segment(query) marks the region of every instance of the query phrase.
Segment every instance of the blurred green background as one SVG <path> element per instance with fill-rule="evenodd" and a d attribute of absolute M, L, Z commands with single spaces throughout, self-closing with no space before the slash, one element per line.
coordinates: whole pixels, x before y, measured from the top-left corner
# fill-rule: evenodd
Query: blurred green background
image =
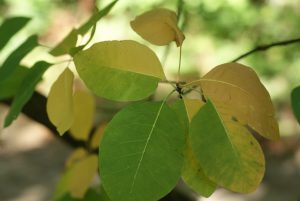
<path fill-rule="evenodd" d="M 186 37 L 182 51 L 182 79 L 187 80 L 194 79 L 204 74 L 215 66 L 232 60 L 256 46 L 300 37 L 300 0 L 292 0 L 186 0 L 182 1 L 173 0 L 145 0 L 141 1 L 125 0 L 120 0 L 110 14 L 98 24 L 96 34 L 93 41 L 131 39 L 136 40 L 149 46 L 157 53 L 163 64 L 169 79 L 175 79 L 177 71 L 179 51 L 173 43 L 168 47 L 156 47 L 141 39 L 130 27 L 129 22 L 136 16 L 150 9 L 158 7 L 165 7 L 176 11 L 180 2 L 182 2 L 180 25 L 184 31 Z M 276 142 L 262 141 L 267 160 L 267 172 L 264 182 L 258 190 L 253 194 L 245 196 L 232 194 L 221 189 L 209 199 L 198 198 L 202 200 L 231 200 L 296 200 L 300 195 L 300 128 L 293 116 L 290 106 L 290 93 L 293 87 L 300 85 L 300 42 L 286 46 L 275 47 L 267 51 L 255 53 L 239 62 L 251 67 L 256 71 L 269 92 L 274 102 L 280 126 L 280 130 L 283 140 Z M 7 55 L 31 34 L 38 33 L 40 37 L 40 42 L 44 47 L 37 48 L 21 62 L 29 66 L 41 58 L 51 61 L 58 61 L 46 53 L 49 47 L 54 47 L 73 27 L 77 26 L 89 17 L 95 4 L 101 8 L 108 4 L 110 0 L 0 0 L 0 24 L 7 16 L 31 16 L 33 21 L 12 40 L 0 55 L 1 64 Z M 4 169 L 5 162 L 0 162 L 0 200 L 25 200 L 21 194 L 13 196 L 3 190 L 2 184 L 5 179 L 10 179 Z M 39 89 L 42 93 L 47 94 L 49 87 L 63 67 L 57 66 L 46 73 L 45 78 Z M 52 179 L 47 187 L 43 200 L 50 200 L 56 179 Z M 13 135 L 14 131 L 6 129 L 0 138 L 4 142 L 14 143 L 8 135 Z M 58 175 L 61 168 L 64 155 L 56 156 L 52 154 L 50 159 L 60 161 L 54 171 Z M 4 149 L 0 149 L 0 158 L 12 161 L 15 159 L 7 157 L 10 152 Z M 63 148 L 67 156 L 69 149 Z M 15 189 L 15 191 L 22 191 L 25 189 Z M 19 126 L 10 129 L 18 130 Z M 5 107 L 2 111 L 8 110 Z M 0 116 L 4 113 L 0 111 Z"/>

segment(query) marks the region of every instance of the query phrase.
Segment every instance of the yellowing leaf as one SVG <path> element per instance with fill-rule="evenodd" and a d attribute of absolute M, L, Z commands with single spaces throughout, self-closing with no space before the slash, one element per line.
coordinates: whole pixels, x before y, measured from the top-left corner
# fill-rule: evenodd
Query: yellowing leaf
<path fill-rule="evenodd" d="M 73 114 L 74 116 L 73 108 L 73 89 L 72 91 L 74 75 L 73 74 L 67 67 L 66 69 L 58 78 L 54 83 L 51 88 L 47 101 L 47 113 L 50 120 L 56 127 L 60 135 L 64 134 L 71 126 L 73 122 Z"/>
<path fill-rule="evenodd" d="M 102 124 L 98 127 L 93 135 L 90 146 L 93 150 L 94 149 L 98 148 L 104 133 L 104 131 L 107 125 L 105 122 L 104 124 Z"/>
<path fill-rule="evenodd" d="M 67 169 L 68 168 L 72 166 L 72 165 L 88 155 L 88 152 L 83 148 L 78 148 L 74 150 L 68 158 L 65 165 Z"/>
<path fill-rule="evenodd" d="M 248 125 L 263 136 L 270 139 L 279 139 L 279 133 L 278 124 L 275 118 L 275 114 L 271 99 L 267 91 L 260 81 L 255 72 L 250 68 L 240 64 L 234 63 L 228 63 L 216 67 L 199 80 L 191 83 L 192 84 L 198 85 L 202 88 L 204 95 L 216 103 L 216 107 L 218 110 L 218 102 L 222 102 L 223 104 L 227 105 L 228 109 L 233 118 L 237 119 L 240 123 Z"/>
<path fill-rule="evenodd" d="M 148 47 L 134 41 L 128 40 L 123 41 L 106 41 L 97 43 L 87 50 L 81 51 L 74 56 L 74 60 L 78 73 L 85 83 L 87 87 L 97 95 L 113 100 L 122 101 L 126 101 L 139 100 L 145 98 L 155 91 L 160 80 L 165 78 L 161 64 L 154 52 Z"/>
<path fill-rule="evenodd" d="M 134 20 L 130 23 L 133 30 L 146 40 L 156 45 L 166 45 L 173 41 L 176 41 L 177 46 L 181 46 L 185 38 L 185 37 L 177 25 L 177 18 L 176 13 L 167 9 L 161 8 L 146 12 L 139 16 Z"/>
<path fill-rule="evenodd" d="M 89 133 L 93 125 L 93 122 L 95 110 L 95 101 L 93 95 L 87 91 L 82 90 L 80 91 L 75 91 L 74 94 L 74 120 L 70 130 L 71 133 L 74 138 L 80 140 L 87 140 L 89 136 Z"/>
<path fill-rule="evenodd" d="M 224 108 L 222 117 L 209 99 L 207 102 L 194 117 L 191 123 L 190 130 L 190 138 L 189 140 L 192 146 L 192 149 L 197 159 L 199 160 L 204 173 L 214 182 L 221 186 L 236 192 L 247 193 L 254 191 L 262 180 L 265 169 L 265 162 L 263 153 L 258 142 L 245 127 L 238 122 L 231 120 L 230 115 L 224 113 L 229 110 Z M 226 108 L 229 105 L 225 105 L 222 107 Z"/>
<path fill-rule="evenodd" d="M 98 160 L 96 155 L 91 155 L 73 164 L 75 165 L 71 166 L 73 167 L 68 168 L 64 174 L 62 176 L 57 186 L 56 190 L 54 194 L 54 200 L 56 200 L 68 193 L 74 198 L 83 198 L 90 185 L 91 182 L 96 173 L 98 165 L 97 166 Z"/>

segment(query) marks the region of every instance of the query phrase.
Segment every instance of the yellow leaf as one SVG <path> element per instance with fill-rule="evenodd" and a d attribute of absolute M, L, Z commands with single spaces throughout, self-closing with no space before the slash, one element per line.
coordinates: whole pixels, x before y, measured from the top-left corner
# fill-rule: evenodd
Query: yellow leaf
<path fill-rule="evenodd" d="M 80 91 L 75 91 L 74 96 L 74 120 L 70 130 L 71 133 L 74 138 L 80 140 L 87 140 L 89 136 L 89 133 L 93 125 L 93 122 L 95 110 L 95 101 L 93 95 L 87 91 L 82 90 Z"/>
<path fill-rule="evenodd" d="M 102 124 L 98 127 L 93 135 L 91 142 L 90 148 L 91 147 L 93 149 L 95 149 L 99 147 L 99 145 L 104 133 L 104 131 L 107 125 L 105 122 L 104 124 Z"/>
<path fill-rule="evenodd" d="M 80 199 L 84 197 L 85 194 L 88 189 L 93 178 L 96 174 L 97 169 L 98 165 L 98 159 L 97 155 L 94 154 L 87 157 L 75 163 L 69 168 L 68 168 L 62 176 L 57 186 L 56 190 L 54 194 L 54 200 L 56 200 L 60 198 L 66 194 L 66 193 L 70 193 L 71 197 Z"/>
<path fill-rule="evenodd" d="M 72 165 L 88 155 L 88 152 L 83 148 L 78 148 L 74 150 L 68 158 L 65 165 L 67 169 L 68 168 L 72 166 Z"/>
<path fill-rule="evenodd" d="M 231 115 L 231 119 L 237 119 L 240 123 L 248 125 L 263 136 L 270 139 L 279 139 L 279 133 L 278 124 L 275 118 L 275 113 L 271 99 L 267 91 L 260 81 L 255 72 L 250 68 L 237 63 L 228 63 L 216 67 L 199 80 L 193 82 L 187 85 L 199 85 L 202 89 L 205 96 L 210 99 L 216 104 L 216 108 L 219 110 L 219 103 L 223 103 L 229 108 L 228 111 Z"/>
<path fill-rule="evenodd" d="M 60 135 L 64 134 L 71 126 L 73 122 L 73 88 L 72 90 L 74 76 L 72 72 L 67 67 L 54 83 L 51 88 L 48 96 L 47 103 L 47 113 L 50 120 L 56 127 Z"/>
<path fill-rule="evenodd" d="M 203 100 L 194 99 L 190 99 L 184 98 L 184 103 L 187 113 L 189 121 L 190 123 L 191 121 L 194 116 L 198 111 L 204 104 L 205 103 L 201 101 Z"/>
<path fill-rule="evenodd" d="M 181 46 L 185 38 L 185 37 L 177 25 L 177 18 L 176 13 L 170 10 L 162 8 L 152 10 L 142 14 L 130 23 L 133 30 L 146 40 L 156 45 L 166 45 L 173 41 L 176 41 L 177 46 Z"/>

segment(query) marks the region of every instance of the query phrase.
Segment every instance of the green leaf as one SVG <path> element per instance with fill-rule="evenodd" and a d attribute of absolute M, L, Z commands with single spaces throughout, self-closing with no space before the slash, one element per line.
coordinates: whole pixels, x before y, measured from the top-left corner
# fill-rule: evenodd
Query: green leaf
<path fill-rule="evenodd" d="M 4 62 L 1 68 L 0 69 L 0 83 L 6 80 L 18 67 L 20 62 L 24 57 L 26 55 L 34 48 L 38 45 L 37 36 L 35 35 L 31 36 L 25 41 L 25 42 L 9 55 L 9 56 Z"/>
<path fill-rule="evenodd" d="M 20 87 L 23 80 L 27 75 L 29 71 L 29 69 L 25 67 L 21 66 L 18 66 L 11 76 L 7 79 L 4 81 L 0 83 L 0 100 L 1 100 L 14 97 Z"/>
<path fill-rule="evenodd" d="M 294 88 L 291 94 L 291 103 L 293 111 L 294 114 L 300 125 L 300 86 L 299 86 L 295 88 Z"/>
<path fill-rule="evenodd" d="M 179 119 L 177 118 L 176 113 L 167 106 L 165 102 L 147 102 L 133 104 L 127 107 L 114 116 L 105 131 L 104 136 L 100 145 L 99 160 L 101 181 L 106 192 L 112 201 L 150 201 L 157 200 L 165 195 L 172 190 L 180 178 L 183 162 L 183 158 L 182 154 L 185 142 L 185 135 Z"/>
<path fill-rule="evenodd" d="M 83 35 L 87 33 L 89 29 L 95 25 L 101 18 L 107 15 L 117 2 L 119 0 L 115 0 L 117 1 L 114 1 L 108 5 L 103 9 L 99 11 L 98 10 L 91 16 L 89 20 L 80 27 L 78 29 L 78 34 Z"/>
<path fill-rule="evenodd" d="M 32 95 L 38 82 L 42 79 L 42 76 L 51 64 L 47 63 L 43 61 L 39 61 L 41 62 L 37 62 L 32 68 L 31 67 L 28 73 L 22 82 L 19 89 L 18 90 L 12 104 L 8 114 L 5 119 L 4 127 L 8 127 L 12 122 L 14 120 L 15 120 L 21 111 L 24 105 L 28 102 Z"/>
<path fill-rule="evenodd" d="M 53 55 L 54 56 L 58 56 L 66 54 L 70 54 L 71 49 L 75 47 L 77 42 L 78 29 L 72 29 L 66 37 L 52 49 L 49 53 Z"/>
<path fill-rule="evenodd" d="M 11 17 L 13 18 L 9 18 L 5 19 L 5 20 L 0 27 L 0 50 L 4 47 L 11 38 L 20 30 L 30 21 L 30 18 L 24 17 Z"/>
<path fill-rule="evenodd" d="M 128 101 L 139 100 L 149 96 L 149 95 L 155 91 L 160 80 L 165 78 L 160 62 L 154 52 L 149 48 L 132 40 L 127 40 L 123 41 L 108 41 L 96 43 L 89 49 L 82 51 L 75 55 L 74 60 L 79 75 L 83 80 L 89 89 L 97 95 L 113 100 L 122 101 Z"/>
<path fill-rule="evenodd" d="M 186 111 L 184 103 L 182 99 L 180 99 L 178 100 L 171 105 L 170 106 L 171 109 L 175 112 L 181 123 L 182 127 L 183 129 L 184 127 L 184 131 L 186 135 L 188 134 L 189 126 L 189 121 Z"/>
<path fill-rule="evenodd" d="M 230 117 L 220 116 L 213 103 L 209 100 L 199 111 L 194 117 L 190 126 L 190 136 L 189 140 L 192 146 L 192 149 L 196 157 L 199 161 L 203 170 L 204 174 L 208 176 L 214 182 L 223 187 L 236 192 L 247 193 L 255 190 L 263 178 L 265 167 L 264 156 L 259 144 L 247 129 L 238 123 L 231 120 Z"/>
<path fill-rule="evenodd" d="M 203 92 L 204 96 L 210 99 L 216 103 L 216 107 L 218 108 L 218 104 L 216 102 L 220 102 L 226 104 L 232 116 L 238 120 L 241 124 L 247 124 L 261 135 L 269 139 L 279 139 L 279 131 L 278 124 L 276 119 L 273 105 L 269 94 L 254 71 L 250 68 L 238 63 L 228 63 L 217 66 L 199 80 L 191 83 L 188 85 L 199 85 Z"/>
<path fill-rule="evenodd" d="M 196 158 L 191 146 L 190 142 L 189 141 L 184 151 L 185 160 L 183 169 L 182 173 L 182 177 L 185 183 L 190 187 L 196 192 L 201 195 L 205 197 L 209 197 L 216 189 L 216 184 L 212 181 L 205 175 L 203 171 L 200 163 L 198 159 Z M 185 115 L 187 119 L 187 121 L 191 121 L 194 116 L 204 104 L 201 100 L 184 98 L 184 114 L 181 114 L 181 116 Z"/>
<path fill-rule="evenodd" d="M 72 196 L 68 193 L 66 194 L 62 197 L 55 201 L 83 201 L 78 199 L 77 199 L 70 197 Z"/>

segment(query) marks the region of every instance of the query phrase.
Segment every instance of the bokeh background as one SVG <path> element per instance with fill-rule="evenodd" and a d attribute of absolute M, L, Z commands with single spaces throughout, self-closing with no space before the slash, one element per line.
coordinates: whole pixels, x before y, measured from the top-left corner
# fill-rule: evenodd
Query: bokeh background
<path fill-rule="evenodd" d="M 231 61 L 240 55 L 257 46 L 300 37 L 300 0 L 183 0 L 179 24 L 184 31 L 186 38 L 182 51 L 182 80 L 189 80 L 194 79 L 203 75 L 216 65 Z M 262 81 L 268 90 L 274 102 L 282 139 L 276 142 L 260 140 L 266 156 L 266 174 L 262 183 L 256 191 L 247 195 L 236 194 L 220 188 L 209 198 L 197 198 L 202 201 L 297 201 L 300 197 L 300 128 L 292 113 L 290 103 L 290 94 L 292 89 L 300 84 L 300 42 L 286 46 L 275 47 L 267 51 L 255 53 L 239 62 L 252 67 L 259 75 Z M 50 201 L 57 182 L 63 170 L 65 161 L 72 149 L 52 135 L 49 130 L 22 115 L 7 129 L 2 128 L 3 120 L 8 110 L 6 106 L 0 104 L 0 201 Z M 0 56 L 0 65 L 6 56 L 31 34 L 38 33 L 40 37 L 39 41 L 43 46 L 35 49 L 21 63 L 29 66 L 41 59 L 55 62 L 65 60 L 69 57 L 54 58 L 48 55 L 47 51 L 63 38 L 70 30 L 86 20 L 91 14 L 95 5 L 101 8 L 111 2 L 107 0 L 0 0 L 0 24 L 7 16 L 32 16 L 31 22 L 11 40 Z M 179 1 L 171 0 L 120 0 L 108 16 L 100 21 L 93 41 L 131 39 L 136 40 L 151 47 L 157 54 L 162 62 L 169 79 L 175 79 L 178 67 L 179 49 L 173 44 L 168 47 L 156 47 L 141 39 L 130 27 L 129 22 L 137 15 L 152 8 L 163 7 L 177 11 Z M 38 87 L 39 92 L 46 96 L 52 83 L 67 64 L 63 63 L 53 67 L 46 72 L 44 79 Z M 156 98 L 160 98 L 168 88 L 164 85 L 160 85 Z M 112 104 L 117 110 L 120 104 Z"/>

